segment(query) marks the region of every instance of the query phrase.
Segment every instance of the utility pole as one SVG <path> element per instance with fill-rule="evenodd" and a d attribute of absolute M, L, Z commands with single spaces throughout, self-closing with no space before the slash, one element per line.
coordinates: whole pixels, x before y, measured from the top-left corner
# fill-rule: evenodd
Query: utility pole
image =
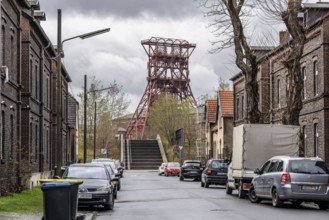
<path fill-rule="evenodd" d="M 86 146 L 87 142 L 87 76 L 85 73 L 84 78 L 84 158 L 83 162 L 86 163 L 87 157 L 87 144 Z"/>
<path fill-rule="evenodd" d="M 60 175 L 61 171 L 62 161 L 62 91 L 61 68 L 62 45 L 61 34 L 62 30 L 61 23 L 61 9 L 58 9 L 57 20 L 58 24 L 57 31 L 57 101 L 56 99 L 57 107 L 57 112 L 56 116 L 57 116 L 57 139 L 56 146 L 57 144 L 56 153 L 56 157 L 57 155 L 56 162 L 56 175 Z"/>
<path fill-rule="evenodd" d="M 96 119 L 97 115 L 96 117 L 97 111 L 97 104 L 95 100 L 94 118 L 94 147 L 93 156 L 95 160 L 96 158 Z"/>

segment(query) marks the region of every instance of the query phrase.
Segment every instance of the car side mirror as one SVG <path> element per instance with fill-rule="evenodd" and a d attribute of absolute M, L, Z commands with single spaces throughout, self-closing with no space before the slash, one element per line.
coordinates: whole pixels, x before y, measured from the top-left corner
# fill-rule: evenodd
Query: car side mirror
<path fill-rule="evenodd" d="M 261 170 L 260 172 L 259 168 L 256 168 L 254 171 L 254 173 L 258 175 L 261 174 Z"/>

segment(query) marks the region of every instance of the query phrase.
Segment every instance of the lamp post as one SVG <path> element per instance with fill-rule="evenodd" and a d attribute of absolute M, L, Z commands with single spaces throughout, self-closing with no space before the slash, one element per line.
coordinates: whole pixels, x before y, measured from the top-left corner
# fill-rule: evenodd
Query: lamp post
<path fill-rule="evenodd" d="M 62 77 L 61 79 L 62 67 L 61 58 L 64 57 L 63 50 L 63 46 L 64 42 L 77 38 L 84 39 L 96 36 L 110 31 L 110 28 L 108 28 L 102 29 L 87 33 L 68 38 L 62 41 L 62 25 L 61 18 L 62 14 L 61 9 L 58 9 L 58 14 L 57 41 L 57 101 L 56 99 L 57 107 L 57 139 L 56 137 L 57 143 L 57 149 L 56 154 L 57 158 L 56 163 L 56 175 L 60 175 L 60 174 L 62 163 L 63 154 L 62 149 L 62 106 Z"/>
<path fill-rule="evenodd" d="M 87 77 L 85 73 L 84 78 L 84 163 L 86 163 L 87 157 L 86 159 L 87 151 L 87 147 L 86 145 L 87 141 L 86 136 L 87 138 L 87 92 Z M 97 105 L 95 100 L 94 107 L 94 142 L 93 157 L 95 160 L 96 156 L 96 125 Z M 106 90 L 111 89 L 111 87 L 107 87 L 109 88 L 105 88 L 96 90 L 89 91 L 92 92 L 100 92 Z"/>

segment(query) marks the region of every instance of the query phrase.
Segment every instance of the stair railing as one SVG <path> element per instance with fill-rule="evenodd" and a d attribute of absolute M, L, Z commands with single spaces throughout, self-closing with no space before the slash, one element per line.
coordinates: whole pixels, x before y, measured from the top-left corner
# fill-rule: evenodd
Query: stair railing
<path fill-rule="evenodd" d="M 131 160 L 131 144 L 130 140 L 127 140 L 127 162 L 128 170 L 130 170 Z"/>
<path fill-rule="evenodd" d="M 166 154 L 163 146 L 162 143 L 160 135 L 157 135 L 156 140 L 157 140 L 161 155 L 163 162 L 168 162 Z"/>

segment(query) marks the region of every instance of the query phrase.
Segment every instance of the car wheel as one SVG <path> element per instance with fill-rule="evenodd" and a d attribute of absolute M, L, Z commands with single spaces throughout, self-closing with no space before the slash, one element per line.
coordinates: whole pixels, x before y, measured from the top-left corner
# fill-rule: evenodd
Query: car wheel
<path fill-rule="evenodd" d="M 108 202 L 109 203 L 104 205 L 105 210 L 113 210 L 114 206 L 114 198 L 113 194 L 110 194 L 108 201 Z"/>
<path fill-rule="evenodd" d="M 226 185 L 226 194 L 231 195 L 232 194 L 232 190 L 229 186 L 227 182 Z"/>
<path fill-rule="evenodd" d="M 256 196 L 255 190 L 253 186 L 249 189 L 248 195 L 249 199 L 252 203 L 259 203 L 261 201 L 259 197 Z"/>
<path fill-rule="evenodd" d="M 328 209 L 329 204 L 327 203 L 329 202 L 326 202 L 322 201 L 324 202 L 320 202 L 316 203 L 318 204 L 320 210 L 324 210 Z"/>
<path fill-rule="evenodd" d="M 181 175 L 179 178 L 180 181 L 184 181 L 184 179 Z"/>
<path fill-rule="evenodd" d="M 244 190 L 243 191 L 243 186 L 242 185 L 244 184 L 240 183 L 238 189 L 238 198 L 243 199 L 245 198 L 246 194 Z"/>
<path fill-rule="evenodd" d="M 279 195 L 276 188 L 274 188 L 272 192 L 272 205 L 275 207 L 281 207 L 283 202 L 282 201 L 279 197 Z"/>

